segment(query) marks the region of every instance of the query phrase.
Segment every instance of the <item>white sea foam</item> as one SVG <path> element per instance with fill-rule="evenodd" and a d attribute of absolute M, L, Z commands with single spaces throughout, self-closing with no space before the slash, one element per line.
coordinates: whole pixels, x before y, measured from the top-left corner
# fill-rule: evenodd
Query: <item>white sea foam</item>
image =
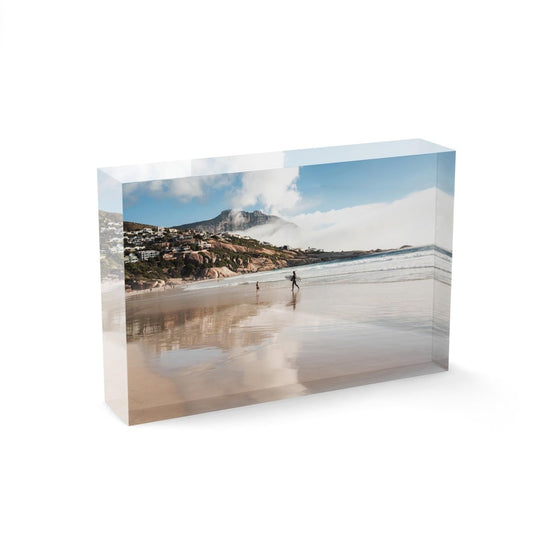
<path fill-rule="evenodd" d="M 310 285 L 337 283 L 377 283 L 435 278 L 443 283 L 450 284 L 451 276 L 451 254 L 435 246 L 423 246 L 375 254 L 349 259 L 305 265 L 295 268 L 297 275 L 302 279 L 301 284 Z M 196 282 L 186 285 L 185 290 L 194 290 L 224 287 L 234 287 L 253 284 L 258 280 L 261 285 L 270 286 L 274 283 L 280 283 L 292 272 L 290 267 L 277 270 L 246 274 L 229 278 Z"/>

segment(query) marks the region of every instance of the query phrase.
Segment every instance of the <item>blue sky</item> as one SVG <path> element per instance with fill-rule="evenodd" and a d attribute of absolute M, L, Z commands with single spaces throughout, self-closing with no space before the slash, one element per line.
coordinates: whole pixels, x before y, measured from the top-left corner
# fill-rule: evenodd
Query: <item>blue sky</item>
<path fill-rule="evenodd" d="M 233 208 L 251 211 L 257 209 L 287 217 L 319 211 L 324 212 L 368 204 L 396 201 L 412 193 L 434 187 L 438 171 L 439 189 L 453 196 L 453 158 L 453 153 L 443 153 L 308 166 L 290 169 L 198 177 L 158 182 L 124 184 L 124 220 L 155 225 L 170 226 L 213 218 L 225 209 Z"/>

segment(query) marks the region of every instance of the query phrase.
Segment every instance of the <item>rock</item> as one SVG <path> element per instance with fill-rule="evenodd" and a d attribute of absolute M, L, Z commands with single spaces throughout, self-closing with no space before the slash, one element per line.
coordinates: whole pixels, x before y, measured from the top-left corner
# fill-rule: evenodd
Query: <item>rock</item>
<path fill-rule="evenodd" d="M 226 267 L 215 267 L 211 268 L 204 269 L 203 277 L 207 279 L 215 279 L 219 278 L 232 277 L 237 275 L 237 273 L 233 271 Z"/>
<path fill-rule="evenodd" d="M 198 253 L 190 253 L 186 255 L 184 259 L 186 263 L 193 262 L 194 262 L 201 265 L 204 264 L 204 256 Z"/>

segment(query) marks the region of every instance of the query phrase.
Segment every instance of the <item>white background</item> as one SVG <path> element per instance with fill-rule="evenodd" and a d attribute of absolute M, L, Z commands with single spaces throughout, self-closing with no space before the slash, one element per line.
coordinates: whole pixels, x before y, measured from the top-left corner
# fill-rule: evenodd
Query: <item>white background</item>
<path fill-rule="evenodd" d="M 1 92 L 2 346 L 2 504 L 4 539 L 328 538 L 413 539 L 539 538 L 539 475 L 538 226 L 539 141 L 538 22 L 534 2 L 461 1 L 241 2 L 3 0 L 0 15 Z M 126 428 L 103 404 L 97 214 L 96 167 L 419 137 L 457 149 L 451 372 Z"/>

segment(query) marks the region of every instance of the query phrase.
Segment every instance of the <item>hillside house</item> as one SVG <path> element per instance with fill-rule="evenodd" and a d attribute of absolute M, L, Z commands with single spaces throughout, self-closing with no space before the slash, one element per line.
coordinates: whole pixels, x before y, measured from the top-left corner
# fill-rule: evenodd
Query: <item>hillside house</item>
<path fill-rule="evenodd" d="M 124 257 L 124 262 L 127 263 L 135 263 L 139 262 L 139 260 L 137 256 L 132 253 L 129 253 L 128 255 Z"/>
<path fill-rule="evenodd" d="M 140 251 L 140 256 L 141 260 L 147 260 L 151 259 L 156 258 L 159 256 L 159 251 L 153 250 L 142 250 L 144 251 Z"/>

